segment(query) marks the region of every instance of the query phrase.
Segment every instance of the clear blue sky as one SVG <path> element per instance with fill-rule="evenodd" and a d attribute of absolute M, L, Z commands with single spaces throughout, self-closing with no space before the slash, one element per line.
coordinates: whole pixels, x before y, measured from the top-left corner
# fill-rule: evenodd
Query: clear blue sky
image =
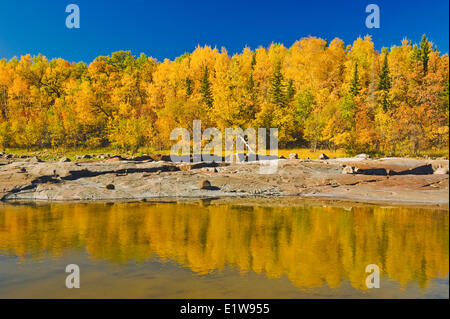
<path fill-rule="evenodd" d="M 27 54 L 35 55 L 41 53 L 50 58 L 61 57 L 70 61 L 84 61 L 89 63 L 96 57 L 120 50 L 130 50 L 136 55 L 143 52 L 158 59 L 173 58 L 194 50 L 197 45 L 225 46 L 230 54 L 241 52 L 245 45 L 254 48 L 275 42 L 290 46 L 297 40 L 309 35 L 330 39 L 338 37 L 350 44 L 359 36 L 372 35 L 377 49 L 399 43 L 404 36 L 417 43 L 424 33 L 436 44 L 441 52 L 447 53 L 449 45 L 449 0 L 419 0 L 307 0 L 271 0 L 195 0 L 187 1 L 119 0 L 0 0 L 0 59 Z M 366 29 L 365 24 L 366 15 L 365 8 L 370 2 L 379 5 L 381 12 L 381 29 Z M 67 15 L 64 8 L 71 3 L 79 5 L 81 12 L 81 29 L 66 29 L 65 22 Z"/>

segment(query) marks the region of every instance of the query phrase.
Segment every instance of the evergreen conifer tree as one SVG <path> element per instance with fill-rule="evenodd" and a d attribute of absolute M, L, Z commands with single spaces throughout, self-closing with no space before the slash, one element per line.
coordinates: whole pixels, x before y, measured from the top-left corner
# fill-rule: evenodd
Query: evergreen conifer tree
<path fill-rule="evenodd" d="M 359 86 L 358 68 L 358 63 L 355 63 L 355 65 L 353 77 L 351 83 L 350 92 L 353 96 L 357 96 L 359 93 L 361 89 L 360 84 Z"/>
<path fill-rule="evenodd" d="M 270 92 L 270 101 L 277 106 L 282 107 L 283 107 L 287 104 L 285 103 L 286 99 L 285 88 L 283 76 L 281 72 L 281 63 L 280 61 L 276 64 L 274 72 L 272 76 L 270 89 L 269 94 Z"/>
<path fill-rule="evenodd" d="M 384 59 L 381 72 L 380 73 L 379 77 L 378 90 L 381 91 L 381 96 L 380 103 L 383 108 L 385 111 L 389 109 L 389 92 L 391 88 L 391 79 L 389 73 L 388 58 L 388 54 L 387 49 L 384 53 Z"/>
<path fill-rule="evenodd" d="M 428 68 L 429 55 L 431 51 L 430 48 L 430 44 L 427 39 L 425 35 L 425 33 L 422 37 L 422 39 L 420 45 L 420 54 L 423 65 L 423 72 L 424 76 L 427 74 Z"/>
<path fill-rule="evenodd" d="M 187 98 L 191 96 L 193 92 L 192 84 L 192 80 L 190 78 L 186 78 L 186 83 L 185 81 L 186 87 L 186 96 Z"/>
<path fill-rule="evenodd" d="M 206 66 L 204 70 L 204 74 L 202 80 L 200 90 L 200 92 L 202 96 L 202 104 L 203 102 L 208 108 L 212 108 L 213 104 L 213 98 L 211 90 L 211 85 L 209 81 L 208 72 L 208 67 Z"/>

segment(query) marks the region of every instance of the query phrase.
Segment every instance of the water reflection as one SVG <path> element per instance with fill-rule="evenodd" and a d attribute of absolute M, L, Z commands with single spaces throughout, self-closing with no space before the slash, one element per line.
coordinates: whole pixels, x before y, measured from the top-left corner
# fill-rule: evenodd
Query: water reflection
<path fill-rule="evenodd" d="M 65 255 L 76 250 L 88 253 L 92 260 L 106 260 L 120 268 L 132 263 L 142 263 L 153 258 L 171 261 L 202 275 L 232 267 L 244 274 L 250 272 L 261 273 L 270 278 L 279 278 L 285 275 L 298 288 L 313 288 L 325 285 L 336 289 L 346 280 L 356 289 L 365 290 L 365 267 L 369 264 L 378 264 L 384 276 L 404 286 L 415 284 L 425 289 L 433 279 L 448 279 L 449 267 L 449 215 L 447 210 L 407 208 L 355 207 L 351 209 L 336 207 L 274 207 L 153 203 L 134 204 L 56 204 L 36 206 L 0 205 L 0 256 L 8 258 L 18 258 L 18 262 L 44 258 L 63 259 Z"/>

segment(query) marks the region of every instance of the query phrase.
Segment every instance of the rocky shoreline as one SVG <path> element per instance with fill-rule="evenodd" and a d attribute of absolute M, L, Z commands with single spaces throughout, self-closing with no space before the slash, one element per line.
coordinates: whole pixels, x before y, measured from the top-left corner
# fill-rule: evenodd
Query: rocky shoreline
<path fill-rule="evenodd" d="M 278 171 L 273 174 L 259 174 L 260 163 L 236 160 L 232 163 L 174 163 L 166 156 L 150 156 L 128 159 L 117 156 L 85 161 L 90 158 L 79 158 L 76 163 L 64 157 L 57 162 L 44 162 L 36 158 L 17 158 L 10 156 L 0 161 L 0 201 L 7 201 L 68 201 L 143 200 L 161 198 L 215 198 L 258 197 L 267 198 L 287 196 L 347 200 L 363 202 L 414 203 L 449 206 L 449 162 L 446 158 L 433 160 L 396 158 L 371 159 L 367 156 L 360 156 L 353 158 L 323 159 L 298 159 L 293 154 L 290 159 L 278 159 Z"/>

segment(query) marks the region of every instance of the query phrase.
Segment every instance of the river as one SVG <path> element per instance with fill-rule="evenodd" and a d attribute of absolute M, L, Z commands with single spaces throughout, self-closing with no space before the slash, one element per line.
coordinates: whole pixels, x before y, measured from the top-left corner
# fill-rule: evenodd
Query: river
<path fill-rule="evenodd" d="M 297 201 L 295 205 L 288 203 L 284 206 L 282 198 L 276 205 L 255 201 L 250 204 L 238 204 L 203 201 L 192 202 L 94 203 L 64 203 L 0 204 L 0 298 L 449 298 L 449 212 L 447 208 L 387 207 L 346 203 L 309 202 Z M 71 263 L 80 268 L 80 289 L 66 288 L 66 267 Z M 366 284 L 366 266 L 376 264 L 380 270 L 380 287 L 369 289 Z"/>

